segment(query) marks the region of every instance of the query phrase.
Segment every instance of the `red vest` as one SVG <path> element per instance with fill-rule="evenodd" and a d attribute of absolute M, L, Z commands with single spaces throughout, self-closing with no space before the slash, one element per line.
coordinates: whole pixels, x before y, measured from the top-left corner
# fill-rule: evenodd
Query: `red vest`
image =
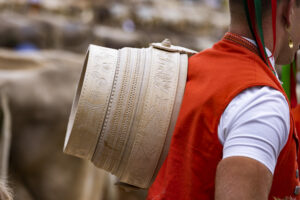
<path fill-rule="evenodd" d="M 228 37 L 225 36 L 221 41 L 216 44 L 210 49 L 204 51 L 190 58 L 187 83 L 180 113 L 176 125 L 168 155 L 155 181 L 149 190 L 148 196 L 147 200 L 209 200 L 214 199 L 214 192 L 216 168 L 222 157 L 222 146 L 219 141 L 217 132 L 219 121 L 223 112 L 232 99 L 242 91 L 248 88 L 256 86 L 268 86 L 280 91 L 286 96 L 282 87 L 275 76 L 259 56 L 255 53 L 256 49 L 250 45 L 246 45 L 247 41 L 239 37 L 239 41 L 233 41 Z M 291 125 L 289 138 L 278 159 L 273 179 L 272 188 L 270 194 L 269 199 L 289 197 L 300 198 L 297 194 L 300 190 L 296 188 L 300 183 L 296 174 L 298 169 L 297 158 L 298 138 L 294 131 L 293 118 L 291 114 Z"/>

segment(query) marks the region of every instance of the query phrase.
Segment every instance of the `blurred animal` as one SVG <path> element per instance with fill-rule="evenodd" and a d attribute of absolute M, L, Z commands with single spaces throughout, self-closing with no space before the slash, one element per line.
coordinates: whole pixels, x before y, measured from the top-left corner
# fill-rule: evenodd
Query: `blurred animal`
<path fill-rule="evenodd" d="M 8 169 L 9 155 L 11 140 L 11 115 L 10 113 L 8 100 L 6 94 L 2 92 L 0 95 L 0 129 L 1 127 L 0 134 L 0 200 L 12 200 L 12 198 L 11 189 L 9 189 L 6 183 Z"/>
<path fill-rule="evenodd" d="M 12 196 L 10 189 L 8 189 L 8 188 L 4 182 L 0 182 L 0 200 L 11 200 L 13 199 Z"/>
<path fill-rule="evenodd" d="M 67 123 L 72 101 L 76 88 L 84 58 L 82 55 L 74 54 L 61 51 L 46 51 L 23 54 L 5 50 L 0 50 L 0 91 L 5 91 L 10 103 L 9 105 L 11 113 L 12 127 L 12 135 L 10 163 L 8 176 L 9 184 L 13 189 L 15 200 L 55 200 L 59 199 L 68 200 L 98 200 L 107 199 L 111 200 L 126 199 L 134 200 L 145 199 L 146 195 L 146 191 L 140 191 L 127 193 L 114 185 L 115 181 L 113 176 L 109 175 L 105 172 L 96 168 L 91 164 L 86 161 L 78 159 L 72 156 L 64 155 L 62 151 Z"/>

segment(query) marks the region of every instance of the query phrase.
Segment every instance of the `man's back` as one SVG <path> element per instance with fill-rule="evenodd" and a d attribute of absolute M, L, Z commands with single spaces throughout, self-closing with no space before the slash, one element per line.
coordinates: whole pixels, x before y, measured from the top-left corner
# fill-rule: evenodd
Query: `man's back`
<path fill-rule="evenodd" d="M 218 164 L 222 158 L 222 153 L 223 147 L 218 138 L 218 125 L 222 114 L 231 100 L 241 92 L 248 88 L 258 86 L 268 86 L 283 92 L 282 88 L 276 78 L 257 54 L 256 49 L 245 40 L 241 39 L 237 42 L 232 42 L 230 37 L 226 37 L 212 48 L 193 56 L 189 61 L 189 67 L 188 78 L 184 98 L 178 120 L 176 126 L 168 156 L 154 183 L 150 189 L 148 199 L 214 199 L 216 173 Z M 294 188 L 299 183 L 294 174 L 298 166 L 286 166 L 283 162 L 277 161 L 282 164 L 277 166 L 275 176 L 274 178 L 276 182 L 289 182 L 279 191 L 275 191 L 278 183 L 273 184 L 273 190 L 271 196 L 279 197 L 292 196 Z M 296 165 L 296 142 L 290 137 L 288 143 L 280 156 L 285 159 L 292 160 Z M 290 171 L 286 173 L 277 180 L 278 174 L 283 174 L 281 168 Z"/>

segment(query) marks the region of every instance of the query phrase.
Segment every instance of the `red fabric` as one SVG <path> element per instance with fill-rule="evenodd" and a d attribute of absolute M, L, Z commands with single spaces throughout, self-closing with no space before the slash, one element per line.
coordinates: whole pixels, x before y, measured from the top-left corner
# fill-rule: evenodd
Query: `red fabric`
<path fill-rule="evenodd" d="M 292 112 L 294 117 L 296 132 L 299 139 L 300 134 L 299 136 L 300 130 L 300 105 L 298 105 L 294 108 L 292 108 Z M 298 153 L 298 158 L 300 158 L 300 151 Z M 300 165 L 300 159 L 298 161 L 298 165 Z"/>
<path fill-rule="evenodd" d="M 218 164 L 222 157 L 222 146 L 218 139 L 217 131 L 220 118 L 226 107 L 235 96 L 245 89 L 256 86 L 270 86 L 284 93 L 283 89 L 276 79 L 276 78 L 260 57 L 247 49 L 233 42 L 223 39 L 211 48 L 200 53 L 190 58 L 187 83 L 181 109 L 173 135 L 169 153 L 155 181 L 149 190 L 148 196 L 147 200 L 209 200 L 214 199 L 214 190 L 216 169 Z M 276 166 L 270 198 L 276 197 L 283 198 L 287 196 L 295 197 L 294 192 L 295 186 L 300 185 L 296 175 L 297 164 L 296 159 L 297 150 L 296 145 L 298 141 L 294 131 L 293 118 L 291 114 L 291 131 L 287 144 L 282 151 L 280 155 Z"/>
<path fill-rule="evenodd" d="M 298 105 L 293 109 L 292 110 L 295 121 L 295 125 L 297 132 L 300 132 L 300 105 Z"/>
<path fill-rule="evenodd" d="M 293 62 L 290 66 L 290 85 L 291 99 L 290 97 L 291 101 L 291 107 L 294 108 L 297 106 L 297 102 L 296 85 L 296 79 L 294 69 L 294 64 Z M 297 63 L 297 56 L 295 56 L 295 63 Z"/>

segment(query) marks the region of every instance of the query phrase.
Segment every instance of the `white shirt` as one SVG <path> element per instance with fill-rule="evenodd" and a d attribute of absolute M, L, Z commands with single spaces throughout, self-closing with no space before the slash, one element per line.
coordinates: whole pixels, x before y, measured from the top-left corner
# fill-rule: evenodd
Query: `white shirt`
<path fill-rule="evenodd" d="M 221 117 L 218 128 L 218 136 L 220 141 L 223 145 L 223 159 L 233 156 L 242 156 L 254 159 L 262 163 L 273 173 L 274 173 L 275 168 L 278 157 L 281 151 L 285 145 L 288 139 L 290 127 L 290 123 L 289 106 L 283 94 L 276 90 L 267 86 L 261 87 L 254 87 L 246 89 L 235 97 L 226 108 Z M 275 65 L 273 57 L 270 60 L 274 68 Z M 267 53 L 270 57 L 271 52 L 267 49 Z M 255 44 L 253 40 L 248 40 Z"/>

